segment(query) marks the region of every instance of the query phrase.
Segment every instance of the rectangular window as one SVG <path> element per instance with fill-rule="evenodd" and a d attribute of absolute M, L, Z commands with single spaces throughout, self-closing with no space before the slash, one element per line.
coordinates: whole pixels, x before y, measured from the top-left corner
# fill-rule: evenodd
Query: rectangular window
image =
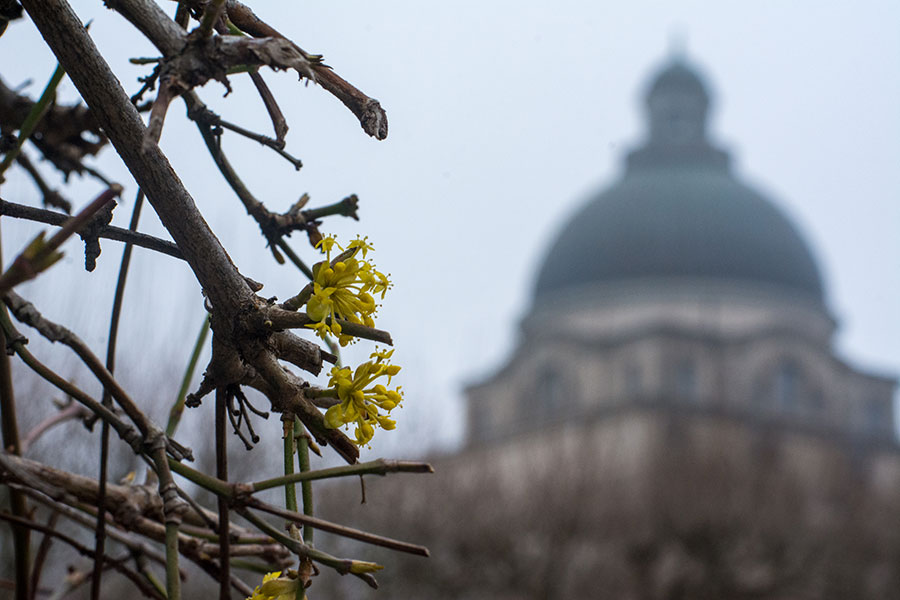
<path fill-rule="evenodd" d="M 693 361 L 684 360 L 677 365 L 675 371 L 675 394 L 678 399 L 685 400 L 696 401 L 698 394 L 696 376 L 696 370 Z"/>

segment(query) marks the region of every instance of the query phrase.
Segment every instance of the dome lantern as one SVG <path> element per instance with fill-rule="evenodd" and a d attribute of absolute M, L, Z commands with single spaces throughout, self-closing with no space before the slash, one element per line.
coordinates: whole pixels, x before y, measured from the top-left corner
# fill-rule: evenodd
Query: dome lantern
<path fill-rule="evenodd" d="M 649 144 L 662 146 L 676 146 L 697 145 L 706 143 L 706 126 L 710 97 L 700 77 L 680 59 L 676 58 L 655 77 L 645 97 L 645 105 L 648 113 L 649 129 Z"/>

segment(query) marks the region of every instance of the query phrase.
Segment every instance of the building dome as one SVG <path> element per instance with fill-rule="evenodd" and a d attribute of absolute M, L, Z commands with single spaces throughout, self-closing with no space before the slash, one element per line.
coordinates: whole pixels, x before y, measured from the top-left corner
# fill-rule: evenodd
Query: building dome
<path fill-rule="evenodd" d="M 824 300 L 821 274 L 809 248 L 787 217 L 760 193 L 736 179 L 730 169 L 728 155 L 710 144 L 705 130 L 710 97 L 700 76 L 681 60 L 673 60 L 652 79 L 644 101 L 648 116 L 648 136 L 643 146 L 628 154 L 624 176 L 615 184 L 593 197 L 565 226 L 547 256 L 538 276 L 535 294 L 538 301 L 575 288 L 637 280 L 662 279 L 736 281 L 799 293 L 821 304 Z"/>

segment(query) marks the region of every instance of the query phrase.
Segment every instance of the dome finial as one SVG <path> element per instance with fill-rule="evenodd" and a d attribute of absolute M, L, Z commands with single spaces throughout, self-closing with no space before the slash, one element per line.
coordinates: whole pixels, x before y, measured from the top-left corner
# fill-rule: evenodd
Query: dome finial
<path fill-rule="evenodd" d="M 671 28 L 669 36 L 669 56 L 672 62 L 684 62 L 687 52 L 687 40 L 688 36 L 683 25 L 679 25 Z"/>

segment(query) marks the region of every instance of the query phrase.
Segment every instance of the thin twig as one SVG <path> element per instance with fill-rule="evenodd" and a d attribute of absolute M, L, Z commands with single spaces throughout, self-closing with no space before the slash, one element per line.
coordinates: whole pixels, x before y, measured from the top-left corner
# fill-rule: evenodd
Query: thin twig
<path fill-rule="evenodd" d="M 243 533 L 245 529 L 231 525 L 235 530 L 231 537 L 244 542 L 248 552 L 272 564 L 285 565 L 288 561 L 288 550 L 273 542 L 269 536 L 249 536 Z M 220 575 L 219 566 L 209 558 L 217 554 L 218 545 L 212 544 L 197 544 L 187 536 L 179 535 L 179 548 L 182 554 L 197 565 L 215 581 L 219 581 Z M 79 505 L 80 510 L 85 511 L 85 515 L 57 503 L 33 489 L 26 488 L 22 491 L 35 500 L 62 512 L 68 517 L 85 526 L 92 527 L 92 519 L 96 512 L 91 506 Z M 157 552 L 148 544 L 116 529 L 112 527 L 109 531 L 109 537 L 121 542 L 133 551 L 142 552 L 164 565 L 166 561 L 165 556 Z M 129 524 L 135 532 L 152 540 L 162 542 L 165 538 L 164 528 L 157 522 L 141 518 Z M 231 581 L 232 587 L 246 597 L 253 591 L 239 578 L 232 576 Z M 218 537 L 210 533 L 212 541 L 218 542 Z M 185 573 L 181 571 L 180 578 L 185 580 Z M 111 518 L 107 517 L 109 524 L 113 524 Z M 18 483 L 10 487 L 19 488 Z M 119 489 L 123 486 L 110 486 Z"/>
<path fill-rule="evenodd" d="M 197 338 L 190 358 L 175 402 L 170 410 L 166 431 L 168 436 L 173 436 L 177 428 L 183 413 L 185 405 L 185 400 L 201 353 L 210 329 L 210 322 L 208 317 L 206 317 Z"/>
<path fill-rule="evenodd" d="M 73 548 L 81 554 L 90 558 L 94 557 L 93 551 L 72 538 L 66 535 L 33 521 L 0 511 L 0 519 L 12 523 L 40 532 L 60 540 Z M 124 565 L 122 561 L 107 557 L 107 561 L 119 572 L 127 578 L 146 596 L 157 598 L 162 598 L 153 587 L 147 584 L 141 576 Z"/>
<path fill-rule="evenodd" d="M 263 235 L 267 240 L 277 262 L 282 263 L 283 259 L 277 253 L 275 246 L 283 248 L 294 263 L 311 278 L 311 272 L 287 246 L 283 239 L 283 235 L 294 230 L 307 228 L 307 221 L 300 211 L 286 213 L 282 215 L 270 212 L 261 201 L 252 194 L 235 171 L 222 150 L 221 146 L 210 125 L 198 118 L 195 122 L 212 158 L 223 176 L 244 206 L 246 210 L 258 224 Z M 190 114 L 202 114 L 206 107 L 192 91 L 184 96 Z"/>
<path fill-rule="evenodd" d="M 200 506 L 195 499 L 194 499 L 179 486 L 177 489 L 179 496 L 190 506 L 194 513 L 205 525 L 209 530 L 214 531 L 218 529 L 217 521 Z M 181 532 L 190 535 L 199 535 L 200 528 L 188 530 L 194 526 L 188 525 L 182 525 Z M 209 534 L 211 539 L 215 539 L 215 534 Z M 205 532 L 201 535 L 206 535 Z"/>
<path fill-rule="evenodd" d="M 163 506 L 165 525 L 166 582 L 167 599 L 172 600 L 181 600 L 181 589 L 179 559 L 179 528 L 186 505 L 180 498 L 169 467 L 163 431 L 158 430 L 150 442 L 153 446 L 151 456 L 156 468 L 159 486 L 159 493 L 163 501 Z"/>
<path fill-rule="evenodd" d="M 53 535 L 44 534 L 35 556 L 30 585 L 31 595 L 36 597 L 36 592 L 39 588 L 40 577 L 48 554 L 52 545 Z M 55 530 L 57 522 L 60 516 L 58 512 L 52 512 L 47 521 L 46 527 L 51 530 Z"/>
<path fill-rule="evenodd" d="M 333 568 L 340 574 L 350 573 L 362 577 L 372 588 L 377 588 L 377 584 L 371 575 L 372 571 L 381 570 L 382 566 L 370 562 L 339 558 L 308 546 L 301 541 L 293 539 L 279 531 L 259 517 L 246 509 L 237 509 L 238 513 L 258 528 L 274 538 L 301 558 L 307 558 Z"/>
<path fill-rule="evenodd" d="M 310 279 L 313 279 L 313 274 L 311 269 L 299 257 L 287 243 L 283 237 L 279 237 L 276 242 L 276 244 L 285 254 L 292 263 L 305 275 Z"/>
<path fill-rule="evenodd" d="M 180 250 L 174 243 L 145 234 L 114 226 L 107 225 L 98 229 L 96 237 L 128 243 L 164 254 L 180 260 L 185 260 Z M 71 217 L 54 211 L 31 207 L 7 201 L 0 199 L 0 215 L 24 219 L 56 226 L 63 226 Z"/>
<path fill-rule="evenodd" d="M 91 600 L 99 600 L 100 596 L 103 567 L 106 522 L 105 517 L 105 497 L 108 467 L 109 435 L 109 423 L 103 422 L 101 429 L 100 465 L 99 482 L 99 499 L 95 538 L 95 553 L 91 589 Z M 106 369 L 111 375 L 114 371 L 119 325 L 124 294 L 133 246 L 127 242 L 124 248 L 119 269 L 111 313 L 106 358 Z M 143 202 L 144 193 L 139 189 L 134 203 L 129 230 L 136 232 Z M 108 389 L 104 388 L 102 403 L 107 407 L 112 407 L 112 398 Z"/>
<path fill-rule="evenodd" d="M 152 436 L 165 433 L 142 412 L 134 401 L 109 372 L 99 359 L 81 339 L 70 330 L 47 319 L 31 304 L 13 292 L 9 292 L 3 299 L 12 310 L 17 319 L 33 327 L 50 341 L 59 342 L 69 347 L 81 360 L 110 393 L 125 413 L 134 423 L 145 437 L 145 442 L 149 442 Z M 171 440 L 167 440 L 167 449 L 175 458 L 182 459 L 192 456 L 190 451 Z"/>
<path fill-rule="evenodd" d="M 16 159 L 17 163 L 25 169 L 29 174 L 41 193 L 43 205 L 63 210 L 67 215 L 71 213 L 72 207 L 71 203 L 66 199 L 57 191 L 51 188 L 44 179 L 40 172 L 34 165 L 26 153 L 20 152 Z"/>
<path fill-rule="evenodd" d="M 37 238 L 14 260 L 12 264 L 0 278 L 0 294 L 4 293 L 16 285 L 33 278 L 39 273 L 49 267 L 62 256 L 57 251 L 64 241 L 80 230 L 90 219 L 97 212 L 121 193 L 122 189 L 117 183 L 103 192 L 76 215 L 68 219 L 61 229 L 44 243 L 42 234 Z"/>
<path fill-rule="evenodd" d="M 304 531 L 313 528 L 370 544 L 402 552 L 425 557 L 430 556 L 426 547 L 381 536 L 341 525 L 335 524 L 315 517 L 276 507 L 253 498 L 248 501 L 247 506 L 266 512 L 304 526 Z M 304 543 L 310 544 L 304 539 Z"/>
<path fill-rule="evenodd" d="M 286 120 L 271 91 L 266 84 L 258 70 L 250 71 L 250 76 L 261 98 L 273 124 L 273 128 L 276 136 L 276 140 L 283 145 L 285 137 L 289 129 Z"/>
<path fill-rule="evenodd" d="M 91 416 L 91 413 L 83 406 L 74 402 L 70 402 L 67 406 L 62 407 L 60 411 L 50 416 L 42 421 L 26 434 L 25 438 L 21 442 L 21 446 L 22 454 L 27 454 L 28 449 L 45 433 L 55 426 L 74 419 L 83 419 Z"/>
<path fill-rule="evenodd" d="M 201 120 L 213 127 L 221 127 L 237 133 L 242 136 L 255 141 L 272 149 L 294 166 L 295 170 L 299 170 L 303 167 L 301 159 L 295 157 L 284 150 L 284 142 L 272 138 L 246 129 L 223 119 L 218 115 L 210 110 L 204 104 L 203 108 L 188 112 L 188 117 L 195 121 Z"/>
<path fill-rule="evenodd" d="M 317 322 L 312 319 L 305 313 L 292 312 L 276 306 L 270 308 L 266 315 L 273 329 L 293 329 L 304 328 Z M 391 336 L 389 332 L 354 323 L 341 319 L 335 320 L 341 327 L 342 334 L 354 337 L 376 341 L 389 345 L 393 345 Z M 330 324 L 331 318 L 326 321 Z"/>
<path fill-rule="evenodd" d="M 340 100 L 358 119 L 365 132 L 379 140 L 386 139 L 388 132 L 387 114 L 377 100 L 369 97 L 335 73 L 331 68 L 316 61 L 312 66 L 316 82 Z M 279 32 L 256 16 L 250 8 L 237 0 L 227 0 L 226 4 L 229 18 L 243 31 L 255 37 L 272 37 L 289 40 Z M 311 56 L 295 44 L 290 42 L 302 55 Z"/>
<path fill-rule="evenodd" d="M 26 490 L 25 493 L 34 500 L 45 505 L 55 513 L 63 516 L 86 528 L 91 529 L 95 526 L 94 519 L 90 516 L 52 499 L 34 490 Z M 107 533 L 108 537 L 124 545 L 133 553 L 141 553 L 161 565 L 165 565 L 165 556 L 158 552 L 148 543 L 141 539 L 136 538 L 115 528 L 110 528 Z M 186 573 L 182 573 L 182 580 L 186 577 Z"/>
<path fill-rule="evenodd" d="M 348 476 L 369 474 L 383 476 L 389 473 L 397 472 L 420 473 L 433 473 L 433 467 L 428 463 L 408 461 L 397 461 L 378 459 L 378 460 L 357 464 L 310 471 L 299 473 L 295 473 L 289 476 L 282 476 L 249 484 L 251 493 L 282 486 L 289 482 L 297 482 Z"/>
<path fill-rule="evenodd" d="M 142 439 L 137 430 L 123 421 L 111 410 L 92 398 L 39 361 L 24 347 L 23 337 L 13 328 L 6 316 L 0 313 L 0 320 L 7 341 L 7 347 L 11 348 L 23 361 L 30 368 L 40 376 L 83 405 L 103 420 L 108 421 L 117 432 L 122 440 L 129 444 L 137 454 L 141 451 Z"/>
<path fill-rule="evenodd" d="M 359 205 L 359 199 L 354 193 L 340 201 L 333 204 L 313 209 L 304 210 L 303 214 L 307 220 L 312 221 L 320 219 L 326 216 L 335 215 L 339 215 L 352 218 L 358 221 L 359 219 L 357 212 Z"/>
<path fill-rule="evenodd" d="M 223 481 L 228 481 L 227 444 L 226 413 L 228 409 L 227 390 L 223 387 L 216 389 L 215 427 L 216 469 L 216 477 Z M 219 523 L 219 554 L 221 574 L 219 593 L 220 600 L 229 600 L 230 596 L 229 582 L 230 570 L 229 508 L 227 499 L 219 496 L 217 500 Z"/>

